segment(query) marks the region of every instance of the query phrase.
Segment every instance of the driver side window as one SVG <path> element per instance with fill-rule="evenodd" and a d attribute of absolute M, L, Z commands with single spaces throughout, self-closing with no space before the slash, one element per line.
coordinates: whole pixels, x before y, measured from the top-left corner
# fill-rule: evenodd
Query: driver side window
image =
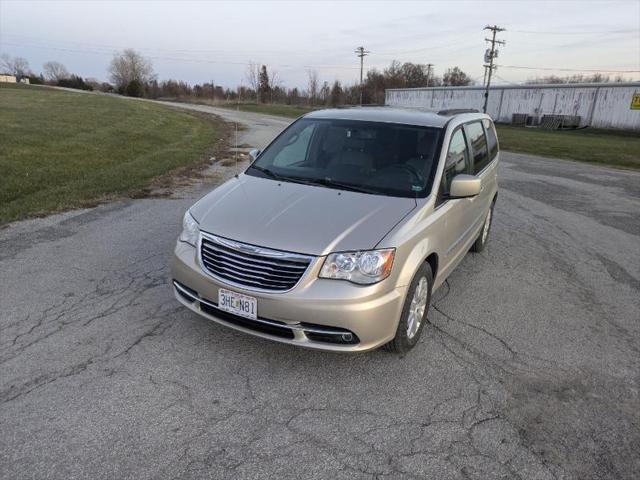
<path fill-rule="evenodd" d="M 459 174 L 465 174 L 470 172 L 470 167 L 469 154 L 465 137 L 463 130 L 460 128 L 454 132 L 451 138 L 443 172 L 441 184 L 441 195 L 445 195 L 449 194 L 451 182 L 454 177 Z"/>

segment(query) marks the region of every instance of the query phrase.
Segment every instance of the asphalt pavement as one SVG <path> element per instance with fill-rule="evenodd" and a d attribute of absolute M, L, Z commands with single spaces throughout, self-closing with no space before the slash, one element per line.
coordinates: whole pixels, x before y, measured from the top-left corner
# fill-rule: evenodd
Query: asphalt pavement
<path fill-rule="evenodd" d="M 170 197 L 119 201 L 94 208 L 11 224 L 0 232 L 0 477 L 10 479 L 169 479 L 425 478 L 430 479 L 640 479 L 640 173 L 504 152 L 499 173 L 500 190 L 489 244 L 482 254 L 469 254 L 434 297 L 428 324 L 417 347 L 403 358 L 383 351 L 352 355 L 316 352 L 265 341 L 208 322 L 177 304 L 168 282 L 168 263 L 185 209 L 223 178 L 234 174 L 235 167 L 216 166 L 202 182 L 180 190 Z M 187 106 L 243 123 L 237 144 L 261 147 L 290 122 L 286 119 L 199 106 Z"/>

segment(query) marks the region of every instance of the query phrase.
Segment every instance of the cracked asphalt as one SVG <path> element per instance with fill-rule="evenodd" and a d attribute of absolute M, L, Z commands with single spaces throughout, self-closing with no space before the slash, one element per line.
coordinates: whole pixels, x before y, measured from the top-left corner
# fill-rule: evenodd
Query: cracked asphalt
<path fill-rule="evenodd" d="M 640 173 L 503 152 L 500 170 L 500 192 L 488 248 L 480 255 L 469 254 L 434 298 L 421 343 L 404 358 L 381 351 L 355 355 L 314 352 L 257 339 L 208 322 L 177 304 L 168 283 L 168 263 L 184 210 L 222 178 L 233 174 L 233 167 L 216 167 L 203 183 L 178 191 L 173 197 L 121 201 L 86 210 L 16 223 L 0 230 L 0 477 L 10 479 L 210 478 L 215 479 L 317 478 L 536 479 L 640 479 Z M 285 119 L 188 105 L 246 124 L 237 143 L 262 146 L 289 122 Z"/>

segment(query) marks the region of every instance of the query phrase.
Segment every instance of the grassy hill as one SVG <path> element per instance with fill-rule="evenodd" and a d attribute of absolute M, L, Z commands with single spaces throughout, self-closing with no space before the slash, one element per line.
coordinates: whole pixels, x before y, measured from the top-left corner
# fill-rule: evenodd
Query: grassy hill
<path fill-rule="evenodd" d="M 204 117 L 146 102 L 129 100 L 106 96 L 63 91 L 41 87 L 12 84 L 0 84 L 0 224 L 27 217 L 95 203 L 110 196 L 135 194 L 154 179 L 177 168 L 198 162 L 212 148 L 219 137 L 220 125 Z"/>

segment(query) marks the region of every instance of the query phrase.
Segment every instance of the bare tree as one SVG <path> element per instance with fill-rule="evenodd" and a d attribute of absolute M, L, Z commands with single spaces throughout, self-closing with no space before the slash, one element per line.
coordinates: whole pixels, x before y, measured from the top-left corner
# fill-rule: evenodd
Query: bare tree
<path fill-rule="evenodd" d="M 260 102 L 259 101 L 259 92 L 258 94 L 259 87 L 260 65 L 255 63 L 250 62 L 247 67 L 245 75 L 247 82 L 252 90 L 253 90 L 256 96 L 256 101 Z"/>
<path fill-rule="evenodd" d="M 597 83 L 618 82 L 623 81 L 620 76 L 616 77 L 612 80 L 610 76 L 599 73 L 595 73 L 592 75 L 588 75 L 578 74 L 562 77 L 555 75 L 551 75 L 529 79 L 524 83 L 529 84 L 554 84 L 577 83 Z"/>
<path fill-rule="evenodd" d="M 7 73 L 15 75 L 18 79 L 30 75 L 30 70 L 28 62 L 25 58 L 21 57 L 12 57 L 5 53 L 0 56 L 0 68 Z"/>
<path fill-rule="evenodd" d="M 64 65 L 59 62 L 54 61 L 50 61 L 43 64 L 44 75 L 46 79 L 52 82 L 57 82 L 63 79 L 69 78 L 70 74 Z"/>
<path fill-rule="evenodd" d="M 330 102 L 331 106 L 335 107 L 343 102 L 343 90 L 341 85 L 339 81 L 336 79 L 331 90 L 330 97 Z"/>
<path fill-rule="evenodd" d="M 444 75 L 442 80 L 444 85 L 449 86 L 465 86 L 472 85 L 474 82 L 469 76 L 458 67 L 456 66 L 447 70 Z"/>
<path fill-rule="evenodd" d="M 122 52 L 114 55 L 108 70 L 112 81 L 118 90 L 123 91 L 132 82 L 136 82 L 143 85 L 154 79 L 155 77 L 151 61 L 132 49 L 127 49 Z"/>
<path fill-rule="evenodd" d="M 330 94 L 331 88 L 328 82 L 324 81 L 319 93 L 320 100 L 322 104 L 327 104 L 329 101 Z"/>
<path fill-rule="evenodd" d="M 316 70 L 308 70 L 308 83 L 307 92 L 309 100 L 310 105 L 314 105 L 316 102 L 318 94 L 319 82 L 318 74 Z"/>
<path fill-rule="evenodd" d="M 270 83 L 271 87 L 270 96 L 270 101 L 272 104 L 274 100 L 273 96 L 275 91 L 277 91 L 282 88 L 283 82 L 278 72 L 274 70 L 272 70 L 270 74 Z"/>
<path fill-rule="evenodd" d="M 4 54 L 0 55 L 0 72 L 4 74 L 13 74 L 13 69 L 12 60 L 10 56 L 8 54 L 4 53 Z"/>

